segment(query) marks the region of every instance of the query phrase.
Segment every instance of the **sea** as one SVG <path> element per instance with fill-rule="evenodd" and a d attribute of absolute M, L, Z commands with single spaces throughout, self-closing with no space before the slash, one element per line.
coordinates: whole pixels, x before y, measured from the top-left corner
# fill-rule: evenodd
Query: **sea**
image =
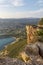
<path fill-rule="evenodd" d="M 8 37 L 6 38 L 0 38 L 0 49 L 1 51 L 4 47 L 5 48 L 6 45 L 10 44 L 17 39 L 13 38 L 14 37 Z"/>

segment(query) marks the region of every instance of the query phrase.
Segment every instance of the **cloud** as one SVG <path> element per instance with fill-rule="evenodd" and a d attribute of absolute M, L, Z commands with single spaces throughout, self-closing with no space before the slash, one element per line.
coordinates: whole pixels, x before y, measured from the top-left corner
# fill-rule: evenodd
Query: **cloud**
<path fill-rule="evenodd" d="M 0 4 L 6 3 L 5 2 L 5 0 L 0 0 Z"/>
<path fill-rule="evenodd" d="M 9 1 L 10 0 L 0 0 L 0 8 L 5 7 L 6 7 L 10 6 Z"/>
<path fill-rule="evenodd" d="M 5 5 L 9 3 L 9 1 L 5 0 L 0 0 L 0 5 Z"/>
<path fill-rule="evenodd" d="M 43 0 L 38 0 L 38 3 L 43 3 Z"/>
<path fill-rule="evenodd" d="M 43 6 L 42 2 L 43 3 L 43 0 L 39 0 L 37 2 L 38 5 L 39 5 L 39 7 L 37 6 L 39 10 L 36 10 L 34 11 L 34 10 L 33 11 L 26 10 L 26 7 L 25 7 L 25 10 L 22 9 L 22 11 L 19 9 L 20 11 L 18 12 L 18 8 L 16 9 L 16 13 L 14 8 L 9 8 L 14 6 L 15 7 L 16 6 L 16 7 L 23 6 L 25 5 L 24 0 L 0 0 L 0 17 L 2 17 L 2 18 L 28 18 L 28 17 L 38 17 L 39 18 L 39 17 L 43 17 L 43 9 L 39 9 L 40 5 Z M 6 9 L 4 9 L 4 7 L 8 7 L 7 11 Z M 2 7 L 2 10 L 1 10 L 1 7 Z M 41 7 L 41 8 L 43 8 Z M 23 11 L 25 11 L 23 12 Z M 33 8 L 34 9 L 34 8 Z M 6 10 L 6 11 L 5 10 Z M 13 10 L 14 10 L 14 11 Z M 4 11 L 4 12 L 3 12 Z"/>
<path fill-rule="evenodd" d="M 23 0 L 10 0 L 12 5 L 17 6 L 24 6 L 24 4 Z"/>
<path fill-rule="evenodd" d="M 0 12 L 0 15 L 3 19 L 4 18 L 27 18 L 31 17 L 36 18 L 42 18 L 43 16 L 42 12 L 43 14 L 43 9 L 39 9 L 41 10 L 30 11 L 18 12 L 12 12 L 14 13 L 10 12 L 5 13 L 7 12 L 5 12 L 1 14 Z"/>
<path fill-rule="evenodd" d="M 43 9 L 39 9 L 41 10 L 31 11 L 21 12 L 17 12 L 15 15 L 15 17 L 20 18 L 26 18 L 30 17 L 39 18 L 43 17 L 43 13 L 42 15 L 43 11 Z"/>
<path fill-rule="evenodd" d="M 43 6 L 43 0 L 38 0 L 37 4 L 40 6 Z"/>
<path fill-rule="evenodd" d="M 18 7 L 19 6 L 24 6 L 24 0 L 0 0 L 0 7 L 9 7 L 10 5 L 10 7 L 14 6 Z"/>

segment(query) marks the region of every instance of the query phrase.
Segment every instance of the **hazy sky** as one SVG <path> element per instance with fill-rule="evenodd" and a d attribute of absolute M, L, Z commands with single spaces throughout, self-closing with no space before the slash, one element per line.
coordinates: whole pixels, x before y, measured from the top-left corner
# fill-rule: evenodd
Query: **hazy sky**
<path fill-rule="evenodd" d="M 38 18 L 36 17 L 40 18 L 38 17 L 43 17 L 43 0 L 0 0 L 0 18 L 23 18 L 34 17 Z"/>

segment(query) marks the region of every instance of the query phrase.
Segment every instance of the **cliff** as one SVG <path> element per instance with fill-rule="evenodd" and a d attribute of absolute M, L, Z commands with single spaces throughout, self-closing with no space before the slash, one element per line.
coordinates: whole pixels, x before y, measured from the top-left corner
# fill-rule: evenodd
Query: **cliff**
<path fill-rule="evenodd" d="M 36 34 L 37 30 L 37 27 L 31 25 L 27 25 L 26 28 L 27 37 L 27 41 L 28 45 L 30 43 L 35 43 L 35 42 L 37 39 L 37 32 Z"/>
<path fill-rule="evenodd" d="M 43 42 L 34 42 L 37 40 L 36 37 L 36 31 L 37 29 L 32 26 L 26 26 L 27 34 L 27 42 L 26 44 L 26 39 L 20 39 L 19 41 L 14 44 L 8 46 L 5 51 L 8 50 L 8 56 L 7 54 L 4 58 L 0 58 L 0 65 L 43 65 Z M 27 43 L 28 43 L 28 44 L 27 45 Z M 12 58 L 11 59 L 11 57 L 12 57 Z M 16 57 L 16 58 L 15 59 L 15 57 Z"/>
<path fill-rule="evenodd" d="M 24 51 L 20 53 L 23 53 L 21 54 L 23 57 L 22 58 L 23 60 L 20 59 L 18 58 L 3 57 L 3 58 L 0 58 L 0 65 L 43 65 L 43 56 L 42 55 L 43 55 L 43 43 L 38 42 L 34 44 L 29 44 L 24 48 Z M 28 56 L 28 60 L 27 60 L 27 56 Z M 40 49 L 39 49 L 40 48 Z M 23 54 L 23 55 L 22 54 Z M 26 61 L 26 62 L 25 62 Z"/>

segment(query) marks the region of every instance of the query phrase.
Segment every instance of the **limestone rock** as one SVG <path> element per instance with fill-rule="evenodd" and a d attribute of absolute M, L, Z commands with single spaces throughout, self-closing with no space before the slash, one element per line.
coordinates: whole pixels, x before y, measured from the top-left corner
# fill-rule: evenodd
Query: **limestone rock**
<path fill-rule="evenodd" d="M 27 54 L 28 55 L 35 55 L 35 56 L 39 55 L 39 50 L 36 44 L 31 44 L 26 46 L 25 51 Z"/>
<path fill-rule="evenodd" d="M 6 58 L 4 59 L 0 59 L 0 65 L 26 65 L 24 62 L 18 59 Z"/>
<path fill-rule="evenodd" d="M 36 60 L 32 60 L 30 63 L 29 61 L 27 62 L 26 63 L 21 60 L 20 60 L 16 58 L 9 58 L 5 57 L 7 58 L 0 58 L 0 65 L 43 65 L 43 59 L 40 58 Z"/>
<path fill-rule="evenodd" d="M 39 55 L 43 57 L 43 43 L 38 42 L 37 45 L 39 49 Z"/>
<path fill-rule="evenodd" d="M 27 24 L 26 28 L 27 38 L 27 43 L 30 44 L 28 43 L 32 43 L 36 42 L 37 39 L 36 34 L 37 36 L 36 30 L 37 32 L 37 28 L 34 26 L 29 25 L 29 27 Z"/>

